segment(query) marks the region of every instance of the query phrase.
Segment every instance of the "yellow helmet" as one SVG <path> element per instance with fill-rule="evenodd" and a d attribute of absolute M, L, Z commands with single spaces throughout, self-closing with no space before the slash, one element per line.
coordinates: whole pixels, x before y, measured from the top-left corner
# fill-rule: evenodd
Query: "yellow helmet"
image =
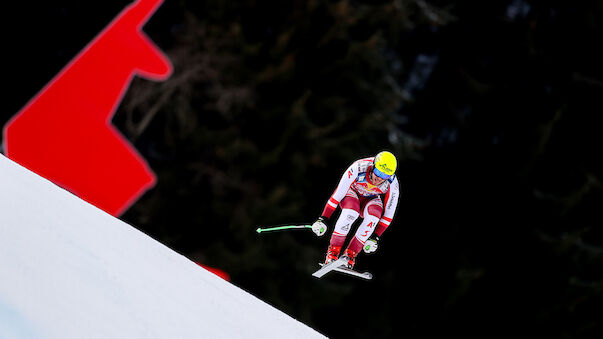
<path fill-rule="evenodd" d="M 382 151 L 375 156 L 374 163 L 374 174 L 383 179 L 388 179 L 395 173 L 397 166 L 397 161 L 395 156 L 390 152 L 386 151 Z"/>

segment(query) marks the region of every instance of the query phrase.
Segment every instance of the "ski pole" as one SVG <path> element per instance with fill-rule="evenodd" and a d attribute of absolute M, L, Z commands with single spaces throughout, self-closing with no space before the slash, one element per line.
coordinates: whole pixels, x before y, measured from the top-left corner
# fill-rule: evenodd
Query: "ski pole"
<path fill-rule="evenodd" d="M 310 228 L 313 226 L 311 225 L 287 225 L 285 226 L 281 226 L 265 228 L 257 228 L 255 232 L 260 233 L 269 231 L 273 231 L 286 230 L 293 229 Z"/>

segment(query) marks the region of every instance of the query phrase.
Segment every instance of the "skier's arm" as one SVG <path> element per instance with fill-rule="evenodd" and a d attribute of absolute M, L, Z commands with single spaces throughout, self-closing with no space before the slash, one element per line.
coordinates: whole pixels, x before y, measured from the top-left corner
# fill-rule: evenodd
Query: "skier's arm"
<path fill-rule="evenodd" d="M 394 177 L 389 189 L 385 196 L 384 203 L 385 209 L 383 214 L 375 230 L 374 234 L 379 237 L 382 235 L 382 234 L 392 222 L 397 206 L 400 192 L 399 185 L 397 178 L 398 177 Z"/>
<path fill-rule="evenodd" d="M 324 208 L 321 216 L 327 219 L 331 216 L 336 209 L 340 202 L 345 196 L 350 187 L 358 177 L 358 172 L 359 170 L 357 162 L 354 162 L 346 171 L 342 176 L 336 189 L 326 204 Z"/>

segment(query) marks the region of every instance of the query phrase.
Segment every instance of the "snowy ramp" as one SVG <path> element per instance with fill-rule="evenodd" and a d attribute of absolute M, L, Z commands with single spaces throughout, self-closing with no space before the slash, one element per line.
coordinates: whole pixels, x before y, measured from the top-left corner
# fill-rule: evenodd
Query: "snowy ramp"
<path fill-rule="evenodd" d="M 89 204 L 41 177 L 0 155 L 0 338 L 314 338 L 325 337 L 316 331 L 230 283 L 204 269 L 129 225 Z"/>

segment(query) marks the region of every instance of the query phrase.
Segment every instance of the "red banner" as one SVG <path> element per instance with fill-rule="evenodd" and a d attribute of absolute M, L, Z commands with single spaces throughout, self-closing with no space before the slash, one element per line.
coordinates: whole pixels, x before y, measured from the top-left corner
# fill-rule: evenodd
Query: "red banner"
<path fill-rule="evenodd" d="M 6 155 L 22 165 L 61 186 L 96 206 L 115 216 L 120 215 L 147 190 L 155 185 L 155 176 L 145 161 L 125 138 L 111 124 L 113 115 L 135 75 L 154 80 L 163 80 L 170 76 L 172 69 L 170 61 L 150 40 L 142 31 L 142 27 L 159 6 L 163 0 L 140 0 L 128 6 L 16 115 L 5 127 L 4 134 Z"/>

